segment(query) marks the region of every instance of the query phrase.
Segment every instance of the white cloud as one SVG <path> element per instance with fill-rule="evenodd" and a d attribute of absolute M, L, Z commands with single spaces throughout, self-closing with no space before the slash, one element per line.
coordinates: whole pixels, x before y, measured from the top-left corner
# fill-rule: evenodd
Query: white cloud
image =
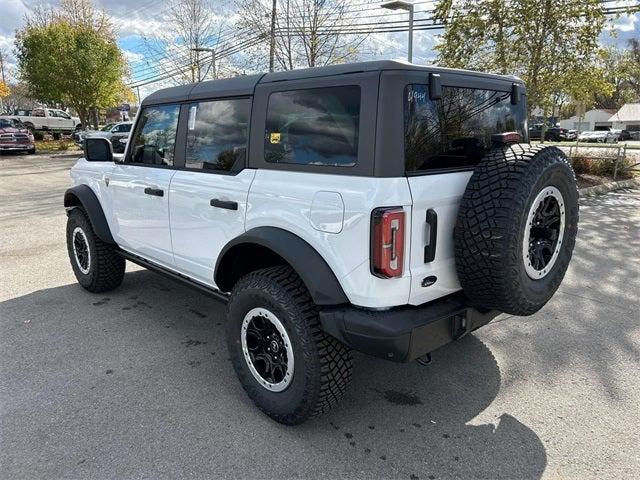
<path fill-rule="evenodd" d="M 125 57 L 128 61 L 130 63 L 137 63 L 143 60 L 145 56 L 141 53 L 127 50 L 123 50 L 123 53 Z"/>
<path fill-rule="evenodd" d="M 0 18 L 0 35 L 13 35 L 16 29 L 20 28 L 22 25 L 24 20 L 24 16 L 30 11 L 23 0 L 2 0 L 2 4 Z"/>
<path fill-rule="evenodd" d="M 621 32 L 627 32 L 634 31 L 636 27 L 635 26 L 637 22 L 638 24 L 639 18 L 637 14 L 624 14 L 618 19 L 613 22 L 613 28 Z"/>

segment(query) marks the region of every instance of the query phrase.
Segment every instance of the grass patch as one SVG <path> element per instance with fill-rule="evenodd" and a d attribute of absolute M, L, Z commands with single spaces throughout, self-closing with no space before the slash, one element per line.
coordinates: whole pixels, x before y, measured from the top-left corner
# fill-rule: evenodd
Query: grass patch
<path fill-rule="evenodd" d="M 73 142 L 72 140 L 67 138 L 57 140 L 49 139 L 39 140 L 41 141 L 36 140 L 36 149 L 38 153 L 45 153 L 70 152 L 79 152 L 80 150 Z"/>

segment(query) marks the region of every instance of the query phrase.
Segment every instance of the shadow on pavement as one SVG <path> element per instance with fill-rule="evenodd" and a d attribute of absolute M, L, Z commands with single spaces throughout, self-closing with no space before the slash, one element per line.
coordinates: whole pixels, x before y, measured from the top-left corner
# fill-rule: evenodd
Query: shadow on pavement
<path fill-rule="evenodd" d="M 1 466 L 7 477 L 141 478 L 210 477 L 257 478 L 325 477 L 430 479 L 437 478 L 540 478 L 546 466 L 546 450 L 535 432 L 506 412 L 491 424 L 470 424 L 495 398 L 501 387 L 500 370 L 489 348 L 472 335 L 435 353 L 433 365 L 395 364 L 357 354 L 354 379 L 345 400 L 327 415 L 292 429 L 276 424 L 254 408 L 235 379 L 224 344 L 224 305 L 147 271 L 129 272 L 119 290 L 98 296 L 89 294 L 73 284 L 36 292 L 0 303 L 0 344 L 2 352 Z"/>

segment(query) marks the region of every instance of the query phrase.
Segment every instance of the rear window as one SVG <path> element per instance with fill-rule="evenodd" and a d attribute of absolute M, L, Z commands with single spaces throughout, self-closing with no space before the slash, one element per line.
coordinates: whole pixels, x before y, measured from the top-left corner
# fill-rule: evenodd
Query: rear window
<path fill-rule="evenodd" d="M 443 87 L 442 99 L 430 100 L 427 85 L 415 84 L 406 86 L 404 101 L 405 149 L 405 166 L 407 173 L 418 173 L 436 170 L 452 170 L 469 168 L 477 164 L 492 145 L 492 136 L 499 133 L 516 132 L 521 135 L 522 141 L 526 141 L 526 108 L 525 101 L 513 106 L 510 100 L 511 92 L 451 87 Z"/>
<path fill-rule="evenodd" d="M 264 144 L 265 148 L 265 161 L 273 163 L 349 167 L 356 165 L 358 152 L 360 105 L 360 86 L 337 86 L 332 87 L 290 91 L 272 93 L 269 98 Z"/>

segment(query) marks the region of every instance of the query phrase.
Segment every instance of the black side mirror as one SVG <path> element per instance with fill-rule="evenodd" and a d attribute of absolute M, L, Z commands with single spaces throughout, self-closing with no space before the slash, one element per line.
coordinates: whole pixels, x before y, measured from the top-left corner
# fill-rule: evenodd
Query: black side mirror
<path fill-rule="evenodd" d="M 520 102 L 521 94 L 521 86 L 518 84 L 514 83 L 512 84 L 511 93 L 511 103 L 512 105 L 516 105 Z"/>
<path fill-rule="evenodd" d="M 113 155 L 112 144 L 108 139 L 102 138 L 86 138 L 84 141 L 84 147 L 85 159 L 88 161 L 113 162 Z"/>
<path fill-rule="evenodd" d="M 431 100 L 436 100 L 442 98 L 442 85 L 441 78 L 439 74 L 429 73 L 429 96 Z"/>

